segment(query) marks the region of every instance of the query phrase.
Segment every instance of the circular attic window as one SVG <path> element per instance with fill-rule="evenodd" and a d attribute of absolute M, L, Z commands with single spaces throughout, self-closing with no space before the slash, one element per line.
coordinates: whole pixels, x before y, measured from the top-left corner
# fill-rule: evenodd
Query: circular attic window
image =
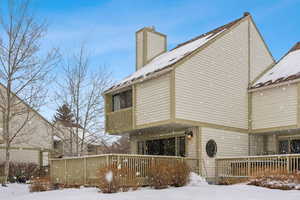
<path fill-rule="evenodd" d="M 215 141 L 213 140 L 209 140 L 206 145 L 206 151 L 208 156 L 212 158 L 213 156 L 214 158 L 217 152 L 217 145 Z"/>

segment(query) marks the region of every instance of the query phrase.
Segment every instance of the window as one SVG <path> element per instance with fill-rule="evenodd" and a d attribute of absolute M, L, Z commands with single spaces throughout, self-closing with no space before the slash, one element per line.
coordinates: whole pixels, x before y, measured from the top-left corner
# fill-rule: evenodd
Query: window
<path fill-rule="evenodd" d="M 300 153 L 300 140 L 291 140 L 290 146 L 291 152 L 292 154 L 299 153 Z"/>
<path fill-rule="evenodd" d="M 138 154 L 142 155 L 145 154 L 145 146 L 144 141 L 138 141 L 137 146 L 138 144 L 138 148 L 137 151 L 138 149 Z"/>
<path fill-rule="evenodd" d="M 58 149 L 60 144 L 60 141 L 54 141 L 53 146 L 54 149 Z"/>
<path fill-rule="evenodd" d="M 281 154 L 285 154 L 289 153 L 289 141 L 287 140 L 282 140 L 284 141 L 279 141 L 279 153 Z"/>
<path fill-rule="evenodd" d="M 163 139 L 140 141 L 137 144 L 137 146 L 138 154 L 155 155 L 159 155 L 176 156 L 180 156 L 184 157 L 185 155 L 185 136 L 182 136 L 178 137 L 174 137 Z"/>
<path fill-rule="evenodd" d="M 95 149 L 93 145 L 87 145 L 87 151 L 90 153 L 95 151 Z"/>
<path fill-rule="evenodd" d="M 179 156 L 185 157 L 185 151 L 186 145 L 186 141 L 184 136 L 180 137 L 178 139 L 179 146 L 178 144 L 179 148 L 179 152 L 178 150 Z"/>
<path fill-rule="evenodd" d="M 217 152 L 217 145 L 215 141 L 213 140 L 209 140 L 206 145 L 206 151 L 208 156 L 212 158 L 213 156 L 214 158 Z"/>
<path fill-rule="evenodd" d="M 116 111 L 122 109 L 127 108 L 132 106 L 132 90 L 128 90 L 114 95 L 112 97 L 112 102 L 113 106 L 112 107 L 113 110 L 111 111 Z"/>
<path fill-rule="evenodd" d="M 300 153 L 300 140 L 298 139 L 293 139 L 291 140 L 283 140 L 279 141 L 279 153 L 282 154 L 288 154 L 290 153 L 295 154 Z"/>

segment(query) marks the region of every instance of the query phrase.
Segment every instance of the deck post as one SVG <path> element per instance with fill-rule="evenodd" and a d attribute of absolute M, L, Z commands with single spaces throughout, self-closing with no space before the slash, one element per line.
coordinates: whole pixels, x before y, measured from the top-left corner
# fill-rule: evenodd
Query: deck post
<path fill-rule="evenodd" d="M 64 163 L 64 170 L 65 180 L 65 184 L 67 184 L 67 161 L 65 158 Z"/>
<path fill-rule="evenodd" d="M 87 183 L 87 162 L 86 157 L 84 157 L 83 161 L 84 167 L 83 165 L 84 175 L 84 185 L 88 184 Z"/>
<path fill-rule="evenodd" d="M 215 163 L 215 184 L 218 184 L 219 182 L 219 175 L 218 172 L 219 174 L 218 169 L 218 161 L 216 158 Z"/>
<path fill-rule="evenodd" d="M 111 155 L 107 155 L 106 158 L 106 167 L 110 166 L 109 165 L 109 156 Z"/>
<path fill-rule="evenodd" d="M 247 161 L 247 166 L 248 164 L 247 169 L 247 176 L 250 177 L 251 175 L 251 165 L 250 158 L 248 158 Z"/>
<path fill-rule="evenodd" d="M 287 173 L 289 173 L 290 169 L 290 161 L 289 156 L 286 157 L 287 163 Z"/>

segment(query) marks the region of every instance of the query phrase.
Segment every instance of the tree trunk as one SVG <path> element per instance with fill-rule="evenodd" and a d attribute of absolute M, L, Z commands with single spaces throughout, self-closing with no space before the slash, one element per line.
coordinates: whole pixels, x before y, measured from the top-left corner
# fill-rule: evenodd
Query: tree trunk
<path fill-rule="evenodd" d="M 73 133 L 74 132 L 70 131 L 70 150 L 69 151 L 71 152 L 69 152 L 72 157 L 73 155 Z"/>
<path fill-rule="evenodd" d="M 10 146 L 8 143 L 5 148 L 5 156 L 4 171 L 4 186 L 8 181 L 9 171 L 10 155 Z"/>

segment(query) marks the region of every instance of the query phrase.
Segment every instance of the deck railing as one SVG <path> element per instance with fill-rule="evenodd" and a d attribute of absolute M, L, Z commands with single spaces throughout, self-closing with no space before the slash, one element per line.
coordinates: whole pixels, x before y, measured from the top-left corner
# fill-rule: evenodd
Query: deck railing
<path fill-rule="evenodd" d="M 285 173 L 294 173 L 300 171 L 300 154 L 288 154 L 284 155 L 279 155 L 257 156 L 238 157 L 222 158 L 216 158 L 216 178 L 243 178 L 255 176 L 270 172 Z"/>
<path fill-rule="evenodd" d="M 199 163 L 197 159 L 180 157 L 166 156 L 137 155 L 126 154 L 107 154 L 103 155 L 78 157 L 58 159 L 50 159 L 50 178 L 53 183 L 58 183 L 70 185 L 93 185 L 97 184 L 97 171 L 99 168 L 111 165 L 115 165 L 119 167 L 125 167 L 131 170 L 132 174 L 138 179 L 140 184 L 145 185 L 149 184 L 148 178 L 150 169 L 153 164 L 157 164 L 160 162 L 167 162 L 174 163 L 179 161 L 186 162 L 190 166 L 191 170 L 197 173 L 199 169 L 198 165 Z"/>
<path fill-rule="evenodd" d="M 110 133 L 114 133 L 118 132 L 127 131 L 132 129 L 132 123 L 133 125 L 132 118 L 132 107 L 124 109 L 123 109 L 113 112 L 107 113 L 106 116 L 106 123 L 105 127 L 106 131 Z"/>

